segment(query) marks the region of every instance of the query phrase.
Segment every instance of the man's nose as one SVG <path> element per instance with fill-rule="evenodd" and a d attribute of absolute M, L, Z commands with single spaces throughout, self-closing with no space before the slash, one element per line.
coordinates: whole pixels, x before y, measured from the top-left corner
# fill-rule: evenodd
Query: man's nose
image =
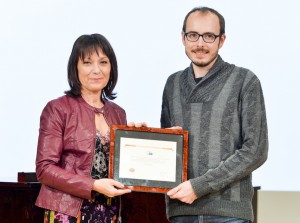
<path fill-rule="evenodd" d="M 205 42 L 203 38 L 203 36 L 199 36 L 198 40 L 196 41 L 197 43 L 197 45 L 202 46 L 206 43 Z"/>

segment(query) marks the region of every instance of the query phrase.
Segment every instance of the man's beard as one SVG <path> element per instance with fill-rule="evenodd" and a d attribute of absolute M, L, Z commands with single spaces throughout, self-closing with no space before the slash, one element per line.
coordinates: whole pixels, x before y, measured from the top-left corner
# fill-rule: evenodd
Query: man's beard
<path fill-rule="evenodd" d="M 186 53 L 189 58 L 192 62 L 193 64 L 199 67 L 203 67 L 201 68 L 209 66 L 217 57 L 218 55 L 218 50 L 214 56 L 213 54 L 213 56 L 210 60 L 205 62 L 206 61 L 202 62 L 197 62 L 196 60 L 192 60 L 192 58 L 188 55 L 187 51 Z M 206 50 L 205 50 L 201 48 L 197 48 L 196 50 L 192 50 L 192 53 L 196 53 L 199 52 L 207 53 L 210 51 Z"/>

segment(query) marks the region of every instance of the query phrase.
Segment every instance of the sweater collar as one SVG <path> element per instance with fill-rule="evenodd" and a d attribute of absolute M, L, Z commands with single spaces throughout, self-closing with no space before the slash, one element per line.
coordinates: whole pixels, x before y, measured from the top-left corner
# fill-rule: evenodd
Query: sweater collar
<path fill-rule="evenodd" d="M 193 69 L 192 64 L 185 70 L 183 72 L 180 79 L 183 94 L 187 101 L 191 103 L 206 102 L 213 100 L 220 92 L 225 83 L 226 80 L 230 74 L 234 66 L 223 61 L 219 55 L 215 63 L 209 71 L 203 78 L 199 83 L 196 83 L 194 79 L 194 73 Z"/>
<path fill-rule="evenodd" d="M 218 55 L 218 57 L 216 61 L 209 71 L 203 78 L 200 82 L 202 82 L 208 79 L 212 76 L 214 76 L 218 75 L 218 71 L 222 69 L 227 63 L 224 62 L 220 55 Z M 188 69 L 188 77 L 189 83 L 195 85 L 197 84 L 194 78 L 195 77 L 193 68 L 192 63 L 191 63 Z"/>

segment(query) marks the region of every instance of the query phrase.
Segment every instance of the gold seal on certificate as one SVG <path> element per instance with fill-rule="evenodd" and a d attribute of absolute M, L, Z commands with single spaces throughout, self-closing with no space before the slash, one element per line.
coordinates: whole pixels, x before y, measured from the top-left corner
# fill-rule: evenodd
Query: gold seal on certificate
<path fill-rule="evenodd" d="M 140 191 L 145 191 L 163 193 L 176 186 L 182 182 L 187 180 L 187 164 L 188 132 L 184 130 L 166 129 L 143 127 L 139 128 L 117 125 L 113 125 L 111 128 L 110 162 L 109 177 L 114 179 L 122 183 L 127 186 L 131 186 L 133 190 Z"/>

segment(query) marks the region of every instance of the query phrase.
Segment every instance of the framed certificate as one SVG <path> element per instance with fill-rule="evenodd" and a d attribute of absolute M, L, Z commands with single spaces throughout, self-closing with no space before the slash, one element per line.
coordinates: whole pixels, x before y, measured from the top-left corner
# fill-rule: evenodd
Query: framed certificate
<path fill-rule="evenodd" d="M 187 180 L 187 168 L 188 146 L 188 132 L 184 130 L 164 129 L 143 127 L 139 128 L 120 125 L 112 125 L 111 130 L 110 156 L 109 177 L 118 181 L 127 186 L 131 186 L 132 190 L 137 191 L 142 191 L 164 193 L 183 182 Z"/>

